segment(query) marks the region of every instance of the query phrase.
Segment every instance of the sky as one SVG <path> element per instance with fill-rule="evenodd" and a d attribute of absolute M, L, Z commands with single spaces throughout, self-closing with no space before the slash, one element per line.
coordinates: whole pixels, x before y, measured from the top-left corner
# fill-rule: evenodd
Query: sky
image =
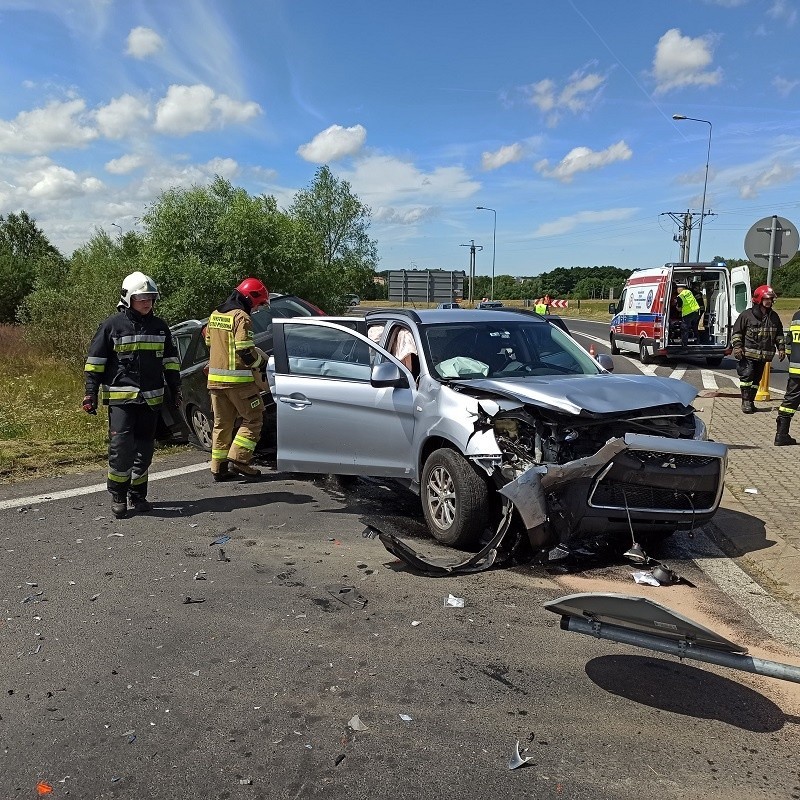
<path fill-rule="evenodd" d="M 139 229 L 144 211 L 168 188 L 204 185 L 219 175 L 254 195 L 270 194 L 287 210 L 295 192 L 310 185 L 318 168 L 327 164 L 371 209 L 370 235 L 377 241 L 380 269 L 468 269 L 471 243 L 476 245 L 476 274 L 534 275 L 560 267 L 609 265 L 630 269 L 681 260 L 675 218 L 694 213 L 690 257 L 696 259 L 703 207 L 700 259 L 745 257 L 744 238 L 751 226 L 772 214 L 800 222 L 800 0 L 500 0 L 494 3 L 459 0 L 344 0 L 0 0 L 0 215 L 27 210 L 52 243 L 68 256 L 101 229 L 113 236 Z"/>

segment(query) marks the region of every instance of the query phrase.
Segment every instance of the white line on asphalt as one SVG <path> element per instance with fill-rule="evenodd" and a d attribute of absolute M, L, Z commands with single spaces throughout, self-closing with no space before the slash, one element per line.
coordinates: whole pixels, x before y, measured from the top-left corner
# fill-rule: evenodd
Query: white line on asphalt
<path fill-rule="evenodd" d="M 701 571 L 711 579 L 720 589 L 743 609 L 776 640 L 795 647 L 800 647 L 800 619 L 770 595 L 745 572 L 728 557 L 701 531 L 696 531 L 691 547 L 679 541 L 669 542 L 669 549 L 680 551 L 681 556 L 695 562 Z"/>
<path fill-rule="evenodd" d="M 704 389 L 717 389 L 718 385 L 716 379 L 716 374 L 711 371 L 706 369 L 702 369 L 701 372 L 702 383 Z"/>
<path fill-rule="evenodd" d="M 107 491 L 107 483 L 103 483 L 50 493 L 0 501 L 0 511 L 10 509 L 64 499 L 72 497 Z M 208 469 L 208 462 L 189 465 L 178 468 L 150 474 L 148 478 L 150 482 Z"/>
<path fill-rule="evenodd" d="M 677 367 L 671 372 L 670 377 L 677 380 L 683 380 L 684 375 L 686 374 L 687 368 L 685 367 Z"/>

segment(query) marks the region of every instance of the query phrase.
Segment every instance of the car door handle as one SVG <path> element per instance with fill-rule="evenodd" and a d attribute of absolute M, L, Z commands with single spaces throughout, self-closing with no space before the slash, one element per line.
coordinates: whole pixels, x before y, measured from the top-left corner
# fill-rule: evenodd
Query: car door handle
<path fill-rule="evenodd" d="M 290 406 L 299 408 L 300 407 L 310 406 L 312 404 L 311 401 L 306 398 L 302 398 L 290 396 L 282 396 L 279 398 L 279 402 L 290 405 Z"/>

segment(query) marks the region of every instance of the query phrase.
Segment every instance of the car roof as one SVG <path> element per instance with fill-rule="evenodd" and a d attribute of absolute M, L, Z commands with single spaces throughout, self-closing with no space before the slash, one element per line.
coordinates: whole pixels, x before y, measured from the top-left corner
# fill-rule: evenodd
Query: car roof
<path fill-rule="evenodd" d="M 505 321 L 520 321 L 520 314 L 512 309 L 493 309 L 489 310 L 473 309 L 405 309 L 401 308 L 395 309 L 378 309 L 368 312 L 365 316 L 367 322 L 374 317 L 384 317 L 389 316 L 398 319 L 407 318 L 419 324 L 430 324 L 462 322 Z M 530 322 L 547 322 L 544 318 L 535 314 L 526 315 Z"/>

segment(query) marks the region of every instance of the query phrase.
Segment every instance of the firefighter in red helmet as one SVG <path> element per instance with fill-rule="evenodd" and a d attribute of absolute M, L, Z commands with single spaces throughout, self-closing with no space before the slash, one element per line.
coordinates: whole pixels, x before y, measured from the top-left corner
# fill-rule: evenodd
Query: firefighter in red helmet
<path fill-rule="evenodd" d="M 740 380 L 740 389 L 742 401 L 742 412 L 746 414 L 755 413 L 754 399 L 766 364 L 771 362 L 776 352 L 780 362 L 786 357 L 783 327 L 779 316 L 772 307 L 777 295 L 770 286 L 762 285 L 753 292 L 752 307 L 743 312 L 735 321 L 731 340 L 733 357 L 738 361 L 737 370 Z"/>
<path fill-rule="evenodd" d="M 214 418 L 211 469 L 214 480 L 219 481 L 237 477 L 251 479 L 260 476 L 261 472 L 250 464 L 261 433 L 263 422 L 263 406 L 256 374 L 264 365 L 262 355 L 255 346 L 251 325 L 251 313 L 269 302 L 269 290 L 259 279 L 250 277 L 242 281 L 231 294 L 212 314 L 206 327 L 205 340 L 210 350 L 208 380 Z M 238 417 L 242 422 L 234 438 L 234 427 Z"/>

